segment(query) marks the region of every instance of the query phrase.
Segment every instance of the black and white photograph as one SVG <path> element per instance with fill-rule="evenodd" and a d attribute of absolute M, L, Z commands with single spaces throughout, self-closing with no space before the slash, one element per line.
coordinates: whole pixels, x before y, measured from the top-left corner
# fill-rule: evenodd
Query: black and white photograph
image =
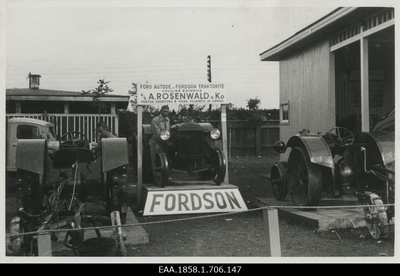
<path fill-rule="evenodd" d="M 90 263 L 159 264 L 154 269 L 159 273 L 244 273 L 248 264 L 301 263 L 397 263 L 399 259 L 395 223 L 395 139 L 395 110 L 399 64 L 395 20 L 399 16 L 396 1 L 226 0 L 149 1 L 3 0 L 0 11 L 1 82 L 3 119 L 4 187 L 1 191 L 3 217 L 2 224 L 3 241 L 1 263 Z"/>

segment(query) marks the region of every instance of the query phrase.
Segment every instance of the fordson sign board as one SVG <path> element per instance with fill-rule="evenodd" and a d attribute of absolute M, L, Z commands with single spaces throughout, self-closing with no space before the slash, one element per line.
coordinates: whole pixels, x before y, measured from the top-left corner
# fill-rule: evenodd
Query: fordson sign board
<path fill-rule="evenodd" d="M 224 184 L 219 188 L 207 186 L 201 189 L 175 189 L 171 186 L 167 187 L 171 189 L 166 190 L 165 188 L 149 188 L 145 205 L 143 215 L 147 216 L 198 213 L 229 212 L 235 212 L 248 210 L 244 201 L 236 186 Z"/>
<path fill-rule="evenodd" d="M 213 83 L 193 83 L 189 84 L 137 84 L 137 105 L 178 104 L 222 104 L 227 103 L 226 98 L 226 89 L 225 84 Z"/>

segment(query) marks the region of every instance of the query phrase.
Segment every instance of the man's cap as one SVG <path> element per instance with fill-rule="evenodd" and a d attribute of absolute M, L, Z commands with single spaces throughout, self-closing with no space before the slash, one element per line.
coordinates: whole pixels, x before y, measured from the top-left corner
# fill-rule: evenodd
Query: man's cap
<path fill-rule="evenodd" d="M 161 108 L 161 112 L 163 110 L 170 111 L 169 106 L 167 105 L 163 105 Z"/>

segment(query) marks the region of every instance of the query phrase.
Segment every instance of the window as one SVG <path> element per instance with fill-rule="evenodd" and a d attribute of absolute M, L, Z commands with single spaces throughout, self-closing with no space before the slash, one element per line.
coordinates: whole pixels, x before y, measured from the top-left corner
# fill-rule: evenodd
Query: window
<path fill-rule="evenodd" d="M 289 101 L 288 103 L 282 104 L 281 103 L 280 110 L 280 119 L 282 124 L 289 124 Z"/>
<path fill-rule="evenodd" d="M 38 127 L 29 125 L 19 125 L 17 128 L 17 139 L 40 139 L 44 137 L 41 137 L 40 132 Z"/>

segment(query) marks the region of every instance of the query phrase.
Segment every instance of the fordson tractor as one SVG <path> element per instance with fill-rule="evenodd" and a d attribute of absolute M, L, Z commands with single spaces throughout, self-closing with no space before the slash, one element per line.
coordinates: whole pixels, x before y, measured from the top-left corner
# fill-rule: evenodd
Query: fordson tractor
<path fill-rule="evenodd" d="M 220 137 L 220 131 L 209 123 L 200 123 L 189 121 L 177 123 L 171 126 L 170 131 L 163 131 L 160 138 L 163 142 L 162 149 L 156 154 L 155 163 L 155 178 L 154 180 L 151 171 L 150 150 L 148 146 L 148 141 L 152 135 L 150 125 L 143 125 L 144 135 L 144 141 L 143 143 L 146 147 L 144 157 L 145 163 L 144 168 L 147 168 L 147 180 L 153 180 L 157 186 L 164 187 L 171 184 L 171 175 L 173 172 L 182 173 L 193 176 L 197 176 L 197 180 L 204 180 L 213 181 L 216 185 L 220 185 L 224 180 L 226 172 L 226 159 L 224 153 L 217 147 L 216 142 Z"/>
<path fill-rule="evenodd" d="M 329 197 L 340 197 L 346 194 L 352 194 L 356 196 L 359 202 L 367 206 L 364 210 L 366 224 L 372 237 L 378 239 L 387 236 L 389 224 L 394 221 L 395 163 L 394 138 L 394 109 L 385 119 L 375 125 L 371 132 L 362 132 L 356 135 L 344 127 L 336 127 L 325 134 L 314 134 L 304 130 L 291 137 L 286 144 L 281 141 L 276 142 L 274 146 L 276 151 L 280 153 L 286 152 L 287 148 L 291 148 L 288 158 L 274 164 L 271 169 L 271 181 L 273 193 L 276 200 L 284 200 L 289 192 L 292 201 L 295 206 L 318 206 L 323 195 Z"/>
<path fill-rule="evenodd" d="M 16 160 L 11 164 L 15 167 L 16 173 L 17 213 L 10 223 L 10 239 L 9 254 L 14 255 L 38 255 L 38 232 L 66 227 L 73 228 L 80 228 L 80 224 L 85 216 L 85 202 L 89 190 L 86 186 L 88 178 L 97 179 L 97 189 L 101 191 L 107 212 L 115 211 L 126 212 L 126 198 L 123 193 L 123 188 L 127 181 L 126 166 L 128 162 L 128 146 L 125 138 L 115 138 L 103 139 L 98 143 L 90 143 L 84 133 L 72 131 L 64 134 L 58 141 L 54 134 L 54 125 L 40 120 L 24 118 L 9 119 L 7 133 L 7 142 L 11 148 L 15 145 L 12 156 L 6 156 L 10 160 Z M 82 239 L 78 231 L 74 231 L 68 244 L 77 244 L 77 240 Z M 54 241 L 57 237 L 57 231 L 53 231 L 51 236 Z M 28 232 L 33 233 L 28 235 L 20 235 Z"/>

